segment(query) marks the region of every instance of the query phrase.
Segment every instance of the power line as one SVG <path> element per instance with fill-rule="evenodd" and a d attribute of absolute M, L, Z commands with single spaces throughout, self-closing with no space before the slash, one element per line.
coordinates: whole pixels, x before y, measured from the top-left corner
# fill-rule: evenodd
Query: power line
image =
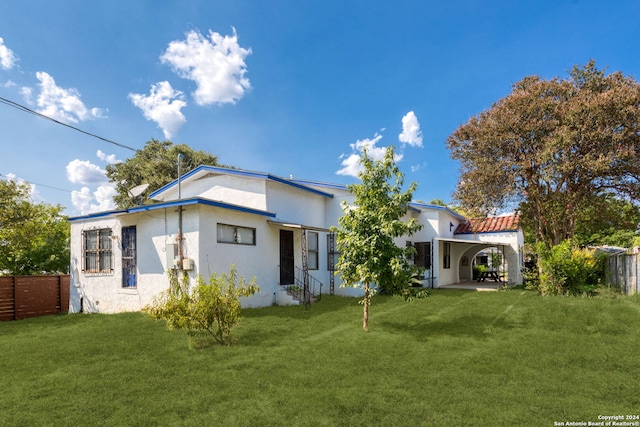
<path fill-rule="evenodd" d="M 47 188 L 59 191 L 61 191 L 73 194 L 77 194 L 83 197 L 88 197 L 92 199 L 101 200 L 113 200 L 110 198 L 98 197 L 94 195 L 88 195 L 79 191 L 75 190 L 69 190 L 44 184 L 42 184 L 26 180 L 22 178 L 16 178 L 5 175 L 0 173 L 0 178 L 8 181 L 12 180 L 38 186 Z"/>
<path fill-rule="evenodd" d="M 2 97 L 0 97 L 0 103 L 7 105 L 22 111 L 53 122 L 77 131 L 87 135 L 122 148 L 124 148 L 136 152 L 139 150 L 117 142 L 108 139 L 81 129 L 63 122 L 57 120 L 53 118 L 40 113 L 18 103 Z"/>

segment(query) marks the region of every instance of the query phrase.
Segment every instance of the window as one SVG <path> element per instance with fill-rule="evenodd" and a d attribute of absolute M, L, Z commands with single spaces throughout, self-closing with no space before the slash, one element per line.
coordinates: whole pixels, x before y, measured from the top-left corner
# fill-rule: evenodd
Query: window
<path fill-rule="evenodd" d="M 443 268 L 445 269 L 449 269 L 450 267 L 451 255 L 451 243 L 447 242 L 443 242 Z"/>
<path fill-rule="evenodd" d="M 414 258 L 414 265 L 418 267 L 422 267 L 428 270 L 431 268 L 431 242 L 417 242 L 413 245 L 416 251 Z"/>
<path fill-rule="evenodd" d="M 307 232 L 307 244 L 308 264 L 308 268 L 312 270 L 319 270 L 319 241 L 317 232 Z"/>
<path fill-rule="evenodd" d="M 136 273 L 136 260 L 137 256 L 136 243 L 136 226 L 122 227 L 122 288 L 134 288 L 137 286 Z"/>
<path fill-rule="evenodd" d="M 113 271 L 112 254 L 112 229 L 96 229 L 94 230 L 87 230 L 83 231 L 83 249 L 84 271 L 87 273 L 101 273 Z"/>
<path fill-rule="evenodd" d="M 226 243 L 248 245 L 255 245 L 255 229 L 251 228 L 222 224 L 218 223 L 217 226 L 217 243 Z"/>
<path fill-rule="evenodd" d="M 331 233 L 327 235 L 327 251 L 328 255 L 327 260 L 327 269 L 332 272 L 335 271 L 337 263 L 338 263 L 340 255 L 336 248 L 336 237 L 335 233 Z"/>

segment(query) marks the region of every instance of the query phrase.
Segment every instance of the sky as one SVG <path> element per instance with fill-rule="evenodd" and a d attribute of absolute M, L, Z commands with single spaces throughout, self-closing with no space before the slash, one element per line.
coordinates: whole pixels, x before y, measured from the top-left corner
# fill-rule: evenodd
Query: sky
<path fill-rule="evenodd" d="M 165 1 L 3 0 L 0 4 L 0 97 L 83 131 L 78 131 L 0 102 L 0 178 L 30 182 L 34 201 L 64 205 L 66 215 L 74 216 L 112 209 L 114 188 L 103 172 L 108 164 L 127 160 L 150 139 L 167 140 L 217 155 L 221 164 L 280 176 L 342 184 L 357 183 L 358 156 L 365 147 L 374 156 L 382 155 L 386 146 L 394 146 L 405 181 L 419 184 L 413 199 L 428 202 L 436 198 L 450 203 L 458 180 L 459 164 L 451 159 L 445 140 L 461 125 L 510 93 L 512 85 L 528 75 L 567 78 L 568 71 L 593 59 L 598 67 L 640 78 L 640 37 L 637 24 L 640 2 L 633 0 L 446 1 L 318 0 L 195 0 Z"/>

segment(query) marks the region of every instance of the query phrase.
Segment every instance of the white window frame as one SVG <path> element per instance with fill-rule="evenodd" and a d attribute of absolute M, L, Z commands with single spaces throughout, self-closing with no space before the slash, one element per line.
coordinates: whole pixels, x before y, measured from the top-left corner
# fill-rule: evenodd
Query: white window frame
<path fill-rule="evenodd" d="M 217 236 L 217 242 L 225 244 L 234 244 L 250 246 L 256 246 L 256 229 L 254 228 L 234 225 L 222 223 L 218 223 L 216 232 Z M 252 233 L 248 243 L 246 237 L 243 239 L 243 235 L 247 237 L 247 233 Z M 220 232 L 226 229 L 225 234 Z"/>

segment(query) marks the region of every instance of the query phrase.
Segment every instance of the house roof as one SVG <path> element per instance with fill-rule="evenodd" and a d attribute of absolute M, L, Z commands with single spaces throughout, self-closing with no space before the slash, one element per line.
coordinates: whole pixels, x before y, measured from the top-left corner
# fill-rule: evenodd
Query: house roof
<path fill-rule="evenodd" d="M 454 234 L 490 233 L 512 231 L 517 231 L 519 228 L 520 215 L 516 213 L 512 214 L 489 217 L 483 220 L 473 220 L 471 219 L 466 222 L 459 225 Z"/>
<path fill-rule="evenodd" d="M 221 167 L 215 166 L 201 165 L 186 173 L 180 179 L 181 183 L 213 174 L 224 175 L 231 175 L 262 179 L 282 184 L 323 196 L 329 198 L 333 198 L 332 194 L 325 192 L 316 189 L 300 183 L 296 180 L 283 178 L 267 173 Z M 149 195 L 149 198 L 158 198 L 163 192 L 178 186 L 178 180 L 174 180 Z"/>
<path fill-rule="evenodd" d="M 435 205 L 416 202 L 410 202 L 409 205 L 411 207 L 418 210 L 425 209 L 436 210 L 440 210 L 448 213 L 458 219 L 465 221 L 466 219 L 465 217 L 445 206 Z"/>
<path fill-rule="evenodd" d="M 270 212 L 227 203 L 198 197 L 189 198 L 147 205 L 136 206 L 131 208 L 91 214 L 69 218 L 68 221 L 74 221 L 101 218 L 107 216 L 142 212 L 173 207 L 196 205 L 212 206 L 232 210 L 274 218 L 277 217 L 275 213 Z"/>

